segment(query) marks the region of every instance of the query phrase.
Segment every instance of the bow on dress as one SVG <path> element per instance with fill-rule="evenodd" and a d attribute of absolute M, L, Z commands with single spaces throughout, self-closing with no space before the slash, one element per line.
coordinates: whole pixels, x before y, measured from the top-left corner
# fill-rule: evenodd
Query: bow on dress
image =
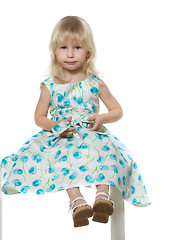
<path fill-rule="evenodd" d="M 87 128 L 87 124 L 88 126 L 90 123 L 91 127 L 94 123 L 94 121 L 89 121 L 85 119 L 73 118 L 75 119 L 70 122 L 64 121 L 63 121 L 58 124 L 52 128 L 52 130 L 53 134 L 57 136 L 58 138 L 59 136 L 59 135 L 70 127 L 72 126 L 75 127 L 77 125 L 79 125 L 84 128 L 89 130 L 89 131 L 98 133 L 104 135 L 109 135 L 109 131 L 105 128 L 107 127 L 102 126 L 100 130 L 101 131 L 94 131 Z"/>

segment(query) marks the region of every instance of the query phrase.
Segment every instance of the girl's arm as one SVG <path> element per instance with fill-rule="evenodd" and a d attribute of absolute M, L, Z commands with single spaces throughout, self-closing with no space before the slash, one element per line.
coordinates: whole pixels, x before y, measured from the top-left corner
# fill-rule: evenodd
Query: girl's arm
<path fill-rule="evenodd" d="M 107 108 L 109 112 L 109 113 L 100 114 L 103 115 L 103 123 L 111 123 L 117 121 L 122 118 L 123 114 L 123 111 L 120 105 L 113 95 L 111 93 L 109 89 L 105 83 L 100 79 L 99 80 L 99 96 L 100 98 L 103 102 Z"/>
<path fill-rule="evenodd" d="M 49 92 L 45 84 L 44 84 L 42 88 L 41 89 L 40 97 L 38 102 L 36 108 L 34 116 L 34 118 L 36 125 L 40 127 L 44 130 L 46 130 L 51 131 L 53 127 L 59 123 L 61 121 L 54 121 L 47 118 L 48 110 L 49 110 L 49 106 L 51 99 Z"/>

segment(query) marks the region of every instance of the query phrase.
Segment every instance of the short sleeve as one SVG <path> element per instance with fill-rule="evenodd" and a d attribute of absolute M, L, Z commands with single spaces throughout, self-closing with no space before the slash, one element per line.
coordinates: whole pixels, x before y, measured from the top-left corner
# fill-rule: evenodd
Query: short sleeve
<path fill-rule="evenodd" d="M 40 90 L 42 88 L 44 84 L 45 84 L 50 94 L 50 96 L 52 96 L 53 86 L 53 82 L 52 82 L 50 77 L 46 79 L 40 83 Z"/>

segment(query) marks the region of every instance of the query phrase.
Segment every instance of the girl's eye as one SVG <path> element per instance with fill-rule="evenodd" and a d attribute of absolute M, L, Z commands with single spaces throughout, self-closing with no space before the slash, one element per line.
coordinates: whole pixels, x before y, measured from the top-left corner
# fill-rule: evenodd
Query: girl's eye
<path fill-rule="evenodd" d="M 62 46 L 59 48 L 63 49 L 66 49 L 66 46 Z"/>
<path fill-rule="evenodd" d="M 76 46 L 75 49 L 80 49 L 81 47 L 80 46 Z"/>

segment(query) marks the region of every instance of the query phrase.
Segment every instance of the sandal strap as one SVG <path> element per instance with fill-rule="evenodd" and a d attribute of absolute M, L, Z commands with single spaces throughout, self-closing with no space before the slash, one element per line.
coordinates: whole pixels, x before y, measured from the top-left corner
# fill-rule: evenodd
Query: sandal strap
<path fill-rule="evenodd" d="M 83 197 L 78 197 L 76 198 L 71 202 L 69 206 L 72 206 L 76 200 L 81 199 L 85 200 L 85 198 Z"/>
<path fill-rule="evenodd" d="M 110 199 L 109 195 L 103 192 L 100 192 L 96 194 L 96 199 L 98 195 L 103 195 L 107 196 L 108 200 Z M 105 199 L 106 199 L 106 198 L 105 197 Z"/>
<path fill-rule="evenodd" d="M 76 208 L 81 206 L 88 205 L 87 203 L 82 203 L 82 204 L 75 206 L 72 210 L 73 213 L 74 209 L 76 209 Z"/>
<path fill-rule="evenodd" d="M 103 195 L 107 196 L 107 199 L 102 197 L 100 197 L 101 199 L 108 200 L 113 204 L 113 208 L 115 208 L 115 204 L 111 199 L 109 195 L 103 192 L 100 192 L 96 194 L 96 198 L 94 199 L 98 199 L 97 196 L 99 195 Z"/>
<path fill-rule="evenodd" d="M 78 205 L 77 206 L 73 208 L 73 206 L 76 200 L 81 199 L 85 200 L 86 201 L 84 197 L 79 197 L 75 198 L 69 205 L 69 207 L 68 214 L 71 209 L 73 214 L 73 210 L 79 206 L 85 205 L 86 204 L 87 206 L 87 203 L 85 203 Z"/>

